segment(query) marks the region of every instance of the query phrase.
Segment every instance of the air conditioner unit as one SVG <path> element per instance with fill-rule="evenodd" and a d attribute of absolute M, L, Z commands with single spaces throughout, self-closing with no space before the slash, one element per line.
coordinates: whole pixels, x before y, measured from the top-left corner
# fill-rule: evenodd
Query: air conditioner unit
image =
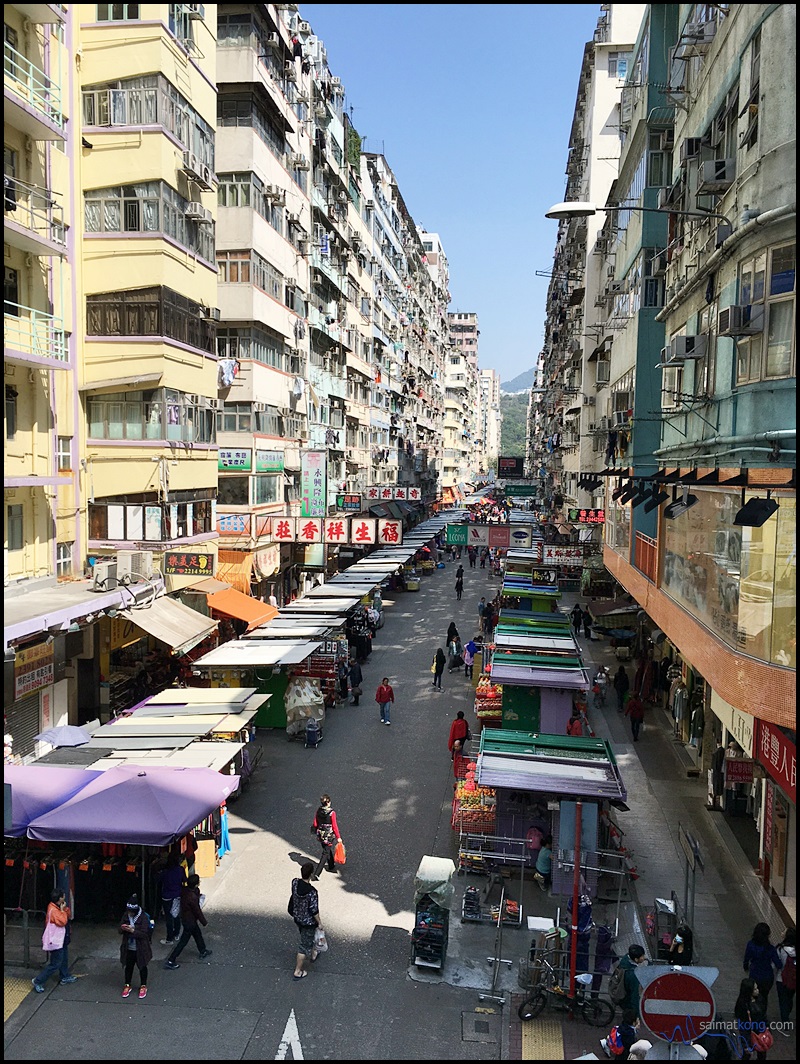
<path fill-rule="evenodd" d="M 190 151 L 183 151 L 183 157 L 182 168 L 184 172 L 193 177 L 198 178 L 202 177 L 202 163 L 196 154 Z"/>
<path fill-rule="evenodd" d="M 92 590 L 96 592 L 103 592 L 112 591 L 116 589 L 118 583 L 117 576 L 117 565 L 116 561 L 107 561 L 103 562 L 97 562 L 92 569 L 92 575 L 93 583 Z"/>
<path fill-rule="evenodd" d="M 723 337 L 736 337 L 755 334 L 763 331 L 764 319 L 764 307 L 762 303 L 753 305 L 733 305 L 719 311 L 718 320 L 718 336 Z"/>
<path fill-rule="evenodd" d="M 325 276 L 322 271 L 318 269 L 314 269 L 311 274 L 311 278 L 313 283 L 317 284 L 321 284 L 323 281 Z"/>
<path fill-rule="evenodd" d="M 297 248 L 300 254 L 304 255 L 308 254 L 310 247 L 310 241 L 306 239 L 302 239 L 298 241 Z"/>
<path fill-rule="evenodd" d="M 297 27 L 298 32 L 306 34 L 310 34 L 312 28 L 310 23 L 306 21 L 299 21 Z"/>
<path fill-rule="evenodd" d="M 298 438 L 302 441 L 303 440 L 309 440 L 309 434 L 307 430 L 300 430 L 298 434 Z"/>
<path fill-rule="evenodd" d="M 203 4 L 186 4 L 186 12 L 190 20 L 205 20 L 205 10 Z"/>
<path fill-rule="evenodd" d="M 323 118 L 327 116 L 327 109 L 324 103 L 319 101 L 314 104 L 314 115 L 319 118 Z"/>
<path fill-rule="evenodd" d="M 219 321 L 221 320 L 221 312 L 219 308 L 213 307 L 215 308 L 206 308 L 204 313 L 204 317 L 208 320 Z"/>
<path fill-rule="evenodd" d="M 696 195 L 715 194 L 724 192 L 733 184 L 736 172 L 736 160 L 731 158 L 704 161 L 700 166 Z"/>
<path fill-rule="evenodd" d="M 338 89 L 342 87 L 342 83 L 341 78 L 337 77 L 331 77 L 330 81 L 332 89 Z"/>
<path fill-rule="evenodd" d="M 287 81 L 296 81 L 297 79 L 294 59 L 290 60 L 285 60 L 284 65 L 284 75 Z"/>
<path fill-rule="evenodd" d="M 671 151 L 674 146 L 674 128 L 670 128 L 662 131 L 660 135 L 660 149 L 663 151 Z"/>
<path fill-rule="evenodd" d="M 717 21 L 707 21 L 705 22 L 694 22 L 687 23 L 684 29 L 683 36 L 688 39 L 693 47 L 697 49 L 707 48 L 713 40 L 717 31 Z"/>
<path fill-rule="evenodd" d="M 597 427 L 600 432 L 608 431 L 610 427 L 611 422 L 608 416 L 602 416 L 597 423 Z"/>
<path fill-rule="evenodd" d="M 701 148 L 701 138 L 697 137 L 688 137 L 683 140 L 680 146 L 679 157 L 681 164 L 685 163 L 699 155 Z"/>
<path fill-rule="evenodd" d="M 668 264 L 668 256 L 666 250 L 662 250 L 652 258 L 651 275 L 655 277 L 665 276 Z"/>
<path fill-rule="evenodd" d="M 289 155 L 290 168 L 297 170 L 307 171 L 311 168 L 308 160 L 303 154 L 293 154 L 295 153 Z"/>
<path fill-rule="evenodd" d="M 676 336 L 671 340 L 669 362 L 680 361 L 690 359 L 699 359 L 704 357 L 707 351 L 707 334 L 698 334 L 693 336 Z"/>
<path fill-rule="evenodd" d="M 300 217 L 298 213 L 292 212 L 287 212 L 287 218 L 289 225 L 300 225 Z"/>
<path fill-rule="evenodd" d="M 662 210 L 667 210 L 671 209 L 673 198 L 673 190 L 671 186 L 666 187 L 662 187 L 658 189 L 657 205 L 657 209 Z"/>
<path fill-rule="evenodd" d="M 615 275 L 615 266 L 609 266 L 606 271 L 606 275 L 608 279 L 613 279 Z"/>
<path fill-rule="evenodd" d="M 153 572 L 153 551 L 117 551 L 117 575 L 120 582 L 126 584 L 134 582 L 134 578 L 149 579 Z"/>
<path fill-rule="evenodd" d="M 724 222 L 718 224 L 715 233 L 715 248 L 720 248 L 732 234 L 733 231 L 731 223 Z"/>
<path fill-rule="evenodd" d="M 594 406 L 596 402 L 596 396 L 589 396 L 583 395 L 583 405 Z"/>
<path fill-rule="evenodd" d="M 308 94 L 304 92 L 298 92 L 295 97 L 295 102 L 301 104 L 310 104 L 310 98 Z"/>
<path fill-rule="evenodd" d="M 184 212 L 185 217 L 192 219 L 199 222 L 209 224 L 213 222 L 213 217 L 211 211 L 203 206 L 202 204 L 196 201 L 189 201 L 186 205 Z"/>
<path fill-rule="evenodd" d="M 660 358 L 659 362 L 655 368 L 665 368 L 669 363 L 669 359 L 670 351 L 668 347 L 663 347 L 660 352 Z"/>
<path fill-rule="evenodd" d="M 266 35 L 265 42 L 266 46 L 278 51 L 281 46 L 281 40 L 279 34 L 275 32 L 273 32 Z"/>

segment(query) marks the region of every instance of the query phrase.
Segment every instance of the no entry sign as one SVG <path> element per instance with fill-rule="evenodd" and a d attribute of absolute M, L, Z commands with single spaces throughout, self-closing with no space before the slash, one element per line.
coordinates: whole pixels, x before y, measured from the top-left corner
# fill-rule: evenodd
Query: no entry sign
<path fill-rule="evenodd" d="M 643 989 L 640 1001 L 640 1012 L 642 1021 L 655 1036 L 670 1042 L 686 1042 L 698 1038 L 715 1018 L 715 1000 L 709 986 L 699 978 L 685 970 L 679 971 L 671 970 L 656 977 Z"/>

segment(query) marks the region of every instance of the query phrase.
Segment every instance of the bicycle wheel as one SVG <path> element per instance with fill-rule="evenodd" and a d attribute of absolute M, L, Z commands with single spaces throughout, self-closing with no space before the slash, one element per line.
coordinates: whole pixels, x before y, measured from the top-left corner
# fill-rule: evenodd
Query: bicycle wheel
<path fill-rule="evenodd" d="M 589 1025 L 599 1027 L 610 1027 L 615 1013 L 615 1006 L 610 1002 L 600 998 L 586 1000 L 583 1007 L 583 1014 L 586 1021 Z"/>
<path fill-rule="evenodd" d="M 524 1021 L 531 1020 L 542 1012 L 546 1004 L 546 995 L 541 991 L 536 991 L 532 996 L 526 999 L 518 1008 L 518 1015 L 520 1019 Z"/>

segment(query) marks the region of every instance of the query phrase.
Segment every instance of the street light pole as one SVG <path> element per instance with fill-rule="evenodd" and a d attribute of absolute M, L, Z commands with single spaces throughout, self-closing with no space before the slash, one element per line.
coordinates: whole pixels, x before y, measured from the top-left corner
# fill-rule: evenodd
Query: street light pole
<path fill-rule="evenodd" d="M 619 205 L 611 207 L 600 207 L 590 202 L 578 201 L 566 201 L 553 205 L 545 214 L 546 218 L 558 220 L 569 220 L 575 218 L 591 217 L 598 213 L 607 213 L 625 211 L 633 211 L 645 213 L 670 214 L 694 219 L 700 221 L 706 219 L 714 219 L 722 221 L 733 229 L 733 223 L 724 215 L 716 212 L 672 210 L 634 205 Z"/>

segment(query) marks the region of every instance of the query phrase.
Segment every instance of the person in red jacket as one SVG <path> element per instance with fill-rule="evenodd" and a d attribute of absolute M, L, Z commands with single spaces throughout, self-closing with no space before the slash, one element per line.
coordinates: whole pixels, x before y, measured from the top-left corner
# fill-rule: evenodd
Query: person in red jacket
<path fill-rule="evenodd" d="M 463 711 L 459 711 L 456 717 L 451 724 L 448 742 L 448 749 L 453 753 L 455 741 L 460 741 L 463 747 L 463 742 L 471 737 L 469 726 Z"/>
<path fill-rule="evenodd" d="M 574 737 L 582 737 L 584 731 L 583 724 L 583 720 L 580 709 L 577 705 L 573 705 L 572 714 L 566 725 L 566 735 Z"/>
<path fill-rule="evenodd" d="M 630 698 L 626 706 L 625 713 L 630 718 L 633 741 L 638 741 L 640 731 L 644 718 L 644 704 L 642 700 L 637 697 Z"/>
<path fill-rule="evenodd" d="M 390 707 L 394 700 L 394 694 L 392 686 L 390 685 L 388 677 L 384 677 L 376 692 L 376 701 L 379 705 L 381 717 L 380 718 L 381 722 L 390 725 Z"/>

